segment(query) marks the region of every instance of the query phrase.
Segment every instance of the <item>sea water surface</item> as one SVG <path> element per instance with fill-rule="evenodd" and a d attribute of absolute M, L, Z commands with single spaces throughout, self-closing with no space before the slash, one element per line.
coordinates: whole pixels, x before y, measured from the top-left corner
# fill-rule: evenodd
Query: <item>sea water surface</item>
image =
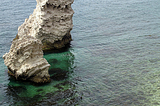
<path fill-rule="evenodd" d="M 51 83 L 42 86 L 38 86 L 27 82 L 16 81 L 8 76 L 7 72 L 7 68 L 4 64 L 2 57 L 5 53 L 9 51 L 12 39 L 16 36 L 18 27 L 24 22 L 25 18 L 28 18 L 32 13 L 36 6 L 36 0 L 1 0 L 0 3 L 0 93 L 0 105 L 5 106 L 20 106 L 24 105 L 29 106 L 55 106 L 69 106 L 73 105 L 86 106 L 159 106 L 160 104 L 160 0 L 75 0 L 72 7 L 75 12 L 73 19 L 74 26 L 71 33 L 73 38 L 70 48 L 64 50 L 60 52 L 45 53 L 44 58 L 46 58 L 51 65 L 49 72 L 52 80 Z"/>

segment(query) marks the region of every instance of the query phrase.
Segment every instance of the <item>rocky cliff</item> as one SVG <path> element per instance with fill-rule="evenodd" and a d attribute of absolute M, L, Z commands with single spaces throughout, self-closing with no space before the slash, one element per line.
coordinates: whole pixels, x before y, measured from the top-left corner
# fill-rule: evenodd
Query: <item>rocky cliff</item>
<path fill-rule="evenodd" d="M 22 37 L 18 39 L 13 41 L 10 49 L 9 53 L 6 53 L 3 57 L 5 65 L 8 67 L 8 71 L 9 75 L 13 76 L 17 79 L 28 80 L 38 83 L 43 83 L 50 82 L 50 75 L 48 74 L 48 70 L 50 66 L 46 60 L 46 59 L 43 58 L 42 44 L 41 41 L 33 37 L 29 36 L 22 36 Z"/>
<path fill-rule="evenodd" d="M 72 40 L 71 37 L 70 31 L 72 30 L 73 25 L 72 21 L 72 17 L 74 12 L 71 7 L 71 3 L 72 4 L 74 0 L 35 0 L 37 1 L 37 5 L 32 15 L 30 15 L 28 19 L 26 19 L 24 23 L 18 28 L 18 31 L 17 38 L 20 38 L 26 35 L 32 36 L 40 40 L 43 44 L 43 50 L 58 49 L 63 47 L 67 44 Z"/>

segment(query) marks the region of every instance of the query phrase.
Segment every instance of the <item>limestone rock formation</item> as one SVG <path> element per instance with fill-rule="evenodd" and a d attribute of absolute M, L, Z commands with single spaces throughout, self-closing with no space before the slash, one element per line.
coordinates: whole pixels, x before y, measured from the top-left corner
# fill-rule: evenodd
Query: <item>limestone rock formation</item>
<path fill-rule="evenodd" d="M 70 31 L 71 31 L 73 26 L 72 19 L 74 12 L 71 7 L 71 4 L 75 1 L 73 0 L 35 0 L 37 1 L 37 5 L 32 15 L 30 15 L 28 19 L 26 19 L 24 23 L 18 28 L 18 33 L 17 38 L 21 38 L 22 36 L 27 35 L 35 37 L 40 40 L 43 44 L 43 50 L 58 49 L 63 47 L 67 44 L 72 40 L 71 37 Z"/>
<path fill-rule="evenodd" d="M 41 41 L 31 36 L 22 36 L 22 37 L 18 39 L 13 41 L 10 49 L 9 53 L 6 53 L 3 57 L 5 65 L 8 67 L 8 71 L 9 75 L 13 76 L 17 79 L 28 80 L 38 83 L 43 83 L 50 82 L 50 75 L 48 74 L 48 70 L 50 66 L 50 64 L 48 64 L 47 60 L 43 58 L 42 44 Z"/>

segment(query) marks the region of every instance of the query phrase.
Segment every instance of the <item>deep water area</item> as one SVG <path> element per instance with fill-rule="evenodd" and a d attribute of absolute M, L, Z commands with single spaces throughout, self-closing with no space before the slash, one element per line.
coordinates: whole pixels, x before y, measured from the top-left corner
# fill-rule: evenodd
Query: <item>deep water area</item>
<path fill-rule="evenodd" d="M 0 82 L 0 105 L 5 106 L 61 106 L 70 106 L 74 105 L 81 106 L 160 106 L 160 11 L 160 0 L 74 0 L 72 7 L 74 11 L 73 22 L 74 26 L 71 32 L 72 38 L 73 40 L 68 48 L 61 51 L 44 52 L 44 56 L 51 65 L 49 72 L 51 76 L 51 83 L 42 85 L 38 85 L 28 82 L 17 81 L 7 75 L 7 68 L 4 64 L 2 57 L 5 53 L 9 51 L 12 41 L 16 35 L 18 28 L 33 11 L 36 6 L 36 0 L 29 0 L 25 1 L 15 0 L 4 0 L 0 2 Z"/>

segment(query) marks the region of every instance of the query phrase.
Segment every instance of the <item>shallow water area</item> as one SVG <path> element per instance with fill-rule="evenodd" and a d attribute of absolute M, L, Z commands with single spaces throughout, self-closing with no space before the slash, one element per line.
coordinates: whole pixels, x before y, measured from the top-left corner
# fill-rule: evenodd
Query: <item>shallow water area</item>
<path fill-rule="evenodd" d="M 160 1 L 156 0 L 123 0 L 119 1 L 115 0 L 75 0 L 72 7 L 75 12 L 73 19 L 74 26 L 71 33 L 73 40 L 70 47 L 60 52 L 45 53 L 44 57 L 51 65 L 49 72 L 51 76 L 51 83 L 40 86 L 38 86 L 28 82 L 16 81 L 8 76 L 7 71 L 7 67 L 5 66 L 2 58 L 0 58 L 0 91 L 1 91 L 0 98 L 0 105 L 4 106 L 9 105 L 32 105 L 36 106 L 47 105 L 61 105 L 98 106 L 159 106 L 160 104 L 160 61 L 160 17 L 159 19 L 160 13 Z M 32 12 L 36 5 L 36 1 L 29 0 L 24 2 L 17 0 L 18 1 L 4 0 L 0 5 L 0 27 L 0 57 L 2 57 L 10 48 L 11 42 L 17 33 L 17 29 Z"/>

